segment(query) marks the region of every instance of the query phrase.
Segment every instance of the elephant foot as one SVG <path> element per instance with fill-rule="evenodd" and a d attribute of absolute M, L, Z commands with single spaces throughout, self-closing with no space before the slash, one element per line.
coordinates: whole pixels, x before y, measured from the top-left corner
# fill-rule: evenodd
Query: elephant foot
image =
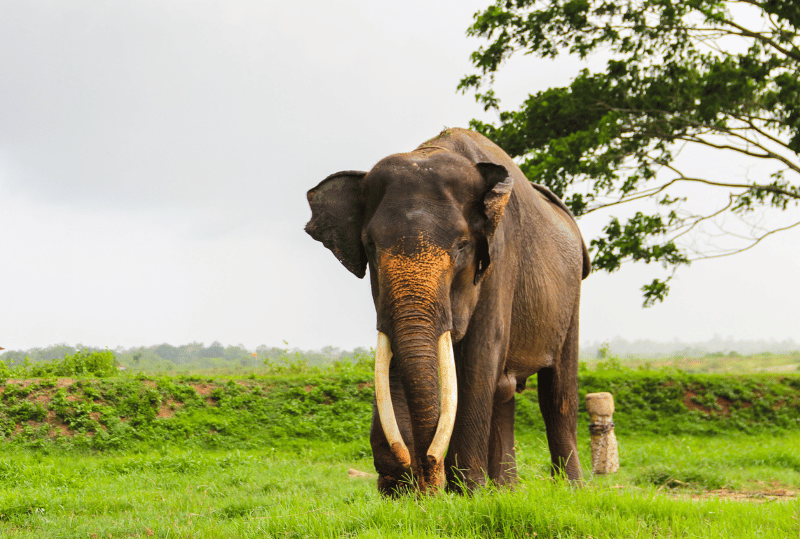
<path fill-rule="evenodd" d="M 407 478 L 399 478 L 392 476 L 383 474 L 379 474 L 378 479 L 378 490 L 383 496 L 395 498 L 400 496 L 407 492 L 411 491 L 411 485 Z"/>
<path fill-rule="evenodd" d="M 434 494 L 444 489 L 446 484 L 443 463 L 436 463 L 424 469 L 421 477 L 410 474 L 404 474 L 399 478 L 393 475 L 385 474 L 379 474 L 378 479 L 378 489 L 381 494 L 388 497 L 397 497 L 409 492 L 415 492 L 421 494 Z"/>
<path fill-rule="evenodd" d="M 428 461 L 422 470 L 422 477 L 415 478 L 417 490 L 424 494 L 434 494 L 445 488 L 446 480 L 443 461 L 438 462 L 432 457 L 428 457 Z"/>
<path fill-rule="evenodd" d="M 488 478 L 486 474 L 481 471 L 472 472 L 465 470 L 460 470 L 452 469 L 447 481 L 446 491 L 460 494 L 470 494 L 473 492 L 481 490 L 486 486 Z"/>

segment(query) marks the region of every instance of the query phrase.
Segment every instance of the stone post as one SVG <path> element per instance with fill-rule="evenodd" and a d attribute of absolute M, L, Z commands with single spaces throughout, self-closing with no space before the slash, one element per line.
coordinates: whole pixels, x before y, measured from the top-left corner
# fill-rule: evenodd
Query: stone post
<path fill-rule="evenodd" d="M 596 474 L 606 474 L 618 471 L 619 465 L 618 445 L 614 430 L 614 423 L 612 418 L 614 410 L 614 402 L 613 397 L 609 392 L 586 394 L 586 405 L 591 421 L 590 428 L 591 440 L 592 470 Z"/>

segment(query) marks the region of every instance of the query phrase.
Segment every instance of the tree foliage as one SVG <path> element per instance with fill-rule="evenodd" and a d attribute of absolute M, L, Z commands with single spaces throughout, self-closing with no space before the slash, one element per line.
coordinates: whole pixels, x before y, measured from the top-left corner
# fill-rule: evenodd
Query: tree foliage
<path fill-rule="evenodd" d="M 748 249 L 768 235 L 798 225 L 764 227 L 761 222 L 766 209 L 786 210 L 800 201 L 800 37 L 800 4 L 794 0 L 509 0 L 500 0 L 477 14 L 467 34 L 489 41 L 471 55 L 477 73 L 463 77 L 458 89 L 475 92 L 477 101 L 499 114 L 499 124 L 473 120 L 470 125 L 495 141 L 517 159 L 529 179 L 546 185 L 564 198 L 576 217 L 631 201 L 646 209 L 623 222 L 613 216 L 600 237 L 590 240 L 594 268 L 614 272 L 627 260 L 660 264 L 672 271 L 696 259 L 728 255 Z M 531 54 L 550 59 L 566 53 L 585 59 L 592 55 L 606 60 L 603 72 L 583 69 L 567 87 L 552 88 L 530 95 L 518 110 L 501 110 L 493 79 L 506 59 L 516 54 Z M 681 151 L 691 146 L 769 165 L 767 172 L 757 178 L 740 181 L 699 173 L 691 162 L 679 159 Z M 725 191 L 725 202 L 699 210 L 688 202 L 684 187 L 687 183 Z M 741 242 L 721 249 L 698 244 L 698 232 L 735 233 Z M 646 306 L 665 298 L 670 276 L 643 286 Z M 731 230 L 731 220 L 740 226 Z"/>

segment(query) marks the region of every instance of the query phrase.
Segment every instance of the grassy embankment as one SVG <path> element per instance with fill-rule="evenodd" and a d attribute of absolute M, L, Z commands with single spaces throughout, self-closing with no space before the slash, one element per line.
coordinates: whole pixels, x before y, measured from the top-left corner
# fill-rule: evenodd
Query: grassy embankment
<path fill-rule="evenodd" d="M 581 372 L 581 399 L 586 392 L 605 390 L 615 393 L 617 433 L 621 449 L 621 473 L 605 477 L 587 477 L 587 487 L 577 491 L 562 481 L 549 479 L 547 448 L 533 390 L 518 396 L 518 453 L 521 481 L 517 490 L 485 491 L 471 497 L 443 495 L 428 499 L 381 500 L 371 478 L 348 478 L 347 469 L 372 470 L 367 436 L 372 396 L 370 364 L 364 359 L 356 365 L 340 364 L 327 369 L 309 369 L 299 364 L 274 366 L 257 375 L 239 377 L 117 375 L 108 377 L 43 378 L 0 384 L 0 432 L 5 439 L 0 464 L 0 537 L 304 537 L 358 535 L 366 537 L 425 536 L 488 537 L 654 537 L 797 537 L 800 533 L 800 502 L 786 493 L 800 488 L 800 377 L 768 375 L 742 377 L 686 374 L 676 371 L 628 370 L 609 361 L 602 370 Z M 587 421 L 581 410 L 580 457 L 585 468 L 589 463 Z M 730 491 L 751 493 L 751 502 L 730 499 Z"/>
<path fill-rule="evenodd" d="M 653 369 L 673 368 L 689 373 L 724 374 L 782 373 L 800 373 L 800 351 L 782 354 L 765 352 L 751 355 L 741 355 L 735 352 L 725 353 L 719 352 L 706 354 L 699 357 L 693 356 L 676 355 L 671 357 L 651 358 L 640 358 L 634 357 L 617 360 L 626 367 L 636 369 L 640 368 Z M 596 368 L 597 364 L 609 361 L 604 358 L 585 359 L 585 363 L 588 368 Z M 601 355 L 604 353 L 601 347 Z"/>

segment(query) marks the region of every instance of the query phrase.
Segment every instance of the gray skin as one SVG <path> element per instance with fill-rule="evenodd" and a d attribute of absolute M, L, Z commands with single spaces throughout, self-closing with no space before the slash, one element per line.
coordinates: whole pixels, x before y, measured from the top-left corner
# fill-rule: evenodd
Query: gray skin
<path fill-rule="evenodd" d="M 521 393 L 529 376 L 538 372 L 539 405 L 543 415 L 554 473 L 564 473 L 573 481 L 581 478 L 576 441 L 579 302 L 581 281 L 591 270 L 586 248 L 572 214 L 550 190 L 529 182 L 520 169 L 503 150 L 477 132 L 450 128 L 409 153 L 396 154 L 383 159 L 369 173 L 352 171 L 333 174 L 307 193 L 313 216 L 305 230 L 332 251 L 347 269 L 362 278 L 368 266 L 379 330 L 390 338 L 393 354 L 390 371 L 392 399 L 400 431 L 411 454 L 411 469 L 403 467 L 388 447 L 375 406 L 370 437 L 380 492 L 391 496 L 408 485 L 423 492 L 435 491 L 443 480 L 424 457 L 435 433 L 439 411 L 436 343 L 442 332 L 451 331 L 455 354 L 458 396 L 455 424 L 444 465 L 448 489 L 481 487 L 487 478 L 500 485 L 516 481 L 514 438 L 515 390 Z"/>

